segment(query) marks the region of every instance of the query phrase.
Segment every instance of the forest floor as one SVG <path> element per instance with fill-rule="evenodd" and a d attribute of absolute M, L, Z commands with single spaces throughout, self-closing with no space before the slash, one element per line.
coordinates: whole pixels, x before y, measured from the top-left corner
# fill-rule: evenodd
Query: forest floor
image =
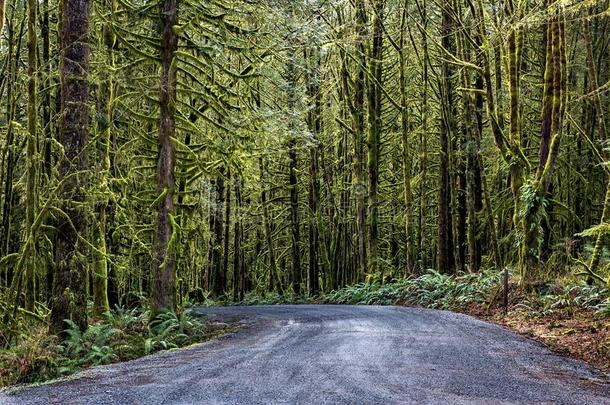
<path fill-rule="evenodd" d="M 532 315 L 529 311 L 521 309 L 511 309 L 506 316 L 502 310 L 496 309 L 488 312 L 486 308 L 474 306 L 463 311 L 478 318 L 501 325 L 533 339 L 543 344 L 558 353 L 584 361 L 605 372 L 610 372 L 610 317 L 597 314 L 591 310 L 582 310 L 571 313 L 559 313 Z"/>

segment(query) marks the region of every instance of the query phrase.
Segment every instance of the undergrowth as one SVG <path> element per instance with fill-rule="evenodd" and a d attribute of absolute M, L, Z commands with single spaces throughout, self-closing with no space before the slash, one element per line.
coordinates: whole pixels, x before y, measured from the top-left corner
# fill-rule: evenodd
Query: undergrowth
<path fill-rule="evenodd" d="M 203 319 L 186 310 L 179 315 L 170 312 L 162 313 L 150 322 L 150 312 L 136 309 L 128 310 L 120 309 L 108 312 L 100 319 L 93 323 L 83 332 L 73 323 L 67 320 L 66 338 L 61 342 L 55 337 L 49 336 L 43 323 L 26 333 L 9 349 L 0 350 L 0 386 L 5 386 L 22 383 L 38 382 L 68 375 L 87 367 L 134 359 L 158 351 L 180 347 L 204 340 L 218 333 L 218 328 L 212 326 Z"/>
<path fill-rule="evenodd" d="M 334 291 L 323 297 L 323 302 L 338 304 L 393 305 L 397 304 L 419 306 L 438 309 L 451 309 L 475 303 L 486 303 L 493 295 L 497 295 L 502 273 L 489 271 L 477 274 L 471 273 L 459 275 L 452 275 L 442 274 L 433 270 L 430 270 L 421 276 L 396 280 L 383 284 L 379 282 L 369 283 L 361 283 Z"/>
<path fill-rule="evenodd" d="M 236 302 L 229 299 L 212 300 L 208 296 L 203 303 L 191 303 L 191 305 L 265 305 L 318 303 L 364 305 L 406 305 L 448 310 L 464 310 L 470 307 L 498 308 L 502 305 L 503 289 L 503 271 L 487 270 L 478 273 L 444 274 L 429 269 L 426 273 L 415 277 L 396 279 L 383 283 L 378 280 L 348 286 L 316 297 L 298 296 L 289 293 L 284 295 L 276 293 L 257 294 L 253 292 L 246 294 L 243 300 Z M 594 311 L 603 316 L 610 316 L 610 289 L 594 285 L 588 285 L 580 278 L 567 277 L 558 279 L 553 282 L 541 283 L 530 292 L 526 293 L 517 288 L 514 282 L 510 281 L 509 294 L 511 308 L 528 311 L 532 316 L 549 315 L 560 312 L 569 315 L 580 309 L 584 309 Z"/>
<path fill-rule="evenodd" d="M 325 295 L 322 300 L 326 303 L 339 304 L 349 304 L 408 305 L 447 310 L 465 309 L 474 305 L 490 307 L 500 307 L 502 300 L 502 272 L 489 270 L 478 273 L 469 273 L 453 275 L 442 274 L 430 269 L 424 274 L 417 277 L 395 280 L 388 283 L 362 283 L 337 290 Z M 610 289 L 594 285 L 587 285 L 585 281 L 570 279 L 559 280 L 554 283 L 542 283 L 529 293 L 525 293 L 517 289 L 514 283 L 510 283 L 510 304 L 512 308 L 528 310 L 532 316 L 549 315 L 559 312 L 569 315 L 578 310 L 590 310 L 604 316 L 610 316 Z"/>

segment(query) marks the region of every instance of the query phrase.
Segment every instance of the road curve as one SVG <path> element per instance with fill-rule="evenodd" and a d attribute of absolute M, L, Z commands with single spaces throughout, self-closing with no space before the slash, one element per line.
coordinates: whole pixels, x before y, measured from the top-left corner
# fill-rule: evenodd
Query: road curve
<path fill-rule="evenodd" d="M 243 330 L 215 341 L 172 352 L 167 352 L 124 363 L 94 368 L 81 373 L 74 380 L 22 390 L 8 395 L 0 393 L 0 404 L 324 404 L 596 404 L 610 404 L 610 387 L 601 376 L 581 362 L 560 357 L 538 344 L 494 325 L 464 315 L 441 311 L 401 307 L 304 305 L 204 308 L 197 310 L 218 321 L 241 321 L 247 325 Z"/>

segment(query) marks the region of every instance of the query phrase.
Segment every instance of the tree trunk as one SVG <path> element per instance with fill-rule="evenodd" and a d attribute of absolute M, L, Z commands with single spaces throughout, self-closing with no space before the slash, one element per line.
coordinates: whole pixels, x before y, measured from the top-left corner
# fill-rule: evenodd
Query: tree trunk
<path fill-rule="evenodd" d="M 449 160 L 451 138 L 454 131 L 453 118 L 455 114 L 453 95 L 453 69 L 447 61 L 443 61 L 442 66 L 441 92 L 442 98 L 442 113 L 440 125 L 440 148 L 438 219 L 438 247 L 437 266 L 439 272 L 450 273 L 454 271 L 453 239 L 451 205 L 450 158 Z M 451 10 L 452 6 L 450 1 L 445 1 L 442 14 L 442 45 L 448 53 L 454 53 Z"/>
<path fill-rule="evenodd" d="M 25 308 L 30 311 L 34 311 L 35 293 L 35 288 L 34 283 L 35 279 L 36 259 L 36 246 L 33 228 L 36 212 L 37 201 L 36 194 L 36 180 L 37 173 L 36 169 L 37 139 L 37 59 L 36 55 L 37 47 L 36 27 L 37 21 L 37 8 L 38 2 L 35 0 L 28 0 L 28 41 L 27 45 L 28 49 L 28 102 L 27 106 L 28 120 L 28 129 L 26 159 L 26 217 L 25 238 L 32 240 L 30 252 L 24 252 L 28 257 L 24 275 L 25 277 Z"/>
<path fill-rule="evenodd" d="M 597 113 L 597 127 L 599 135 L 599 139 L 603 141 L 607 139 L 607 133 L 605 115 L 599 91 L 597 91 L 598 87 L 598 79 L 596 67 L 594 63 L 593 50 L 593 44 L 591 32 L 590 21 L 586 19 L 583 20 L 584 32 L 584 37 L 586 45 L 586 56 L 589 84 L 589 91 L 593 93 L 593 104 Z M 607 236 L 604 232 L 600 232 L 596 239 L 589 265 L 589 270 L 593 273 L 597 272 L 601 256 L 602 247 Z M 606 191 L 603 210 L 600 223 L 608 223 L 610 220 L 610 178 L 609 178 Z M 591 278 L 588 283 L 592 283 Z M 592 14 L 593 10 L 589 13 Z"/>
<path fill-rule="evenodd" d="M 214 191 L 215 198 L 211 210 L 212 221 L 211 219 L 212 228 L 210 230 L 212 233 L 210 241 L 209 251 L 210 257 L 208 263 L 210 267 L 208 273 L 210 277 L 212 294 L 216 297 L 220 297 L 224 292 L 226 284 L 225 274 L 223 271 L 223 267 L 224 227 L 223 217 L 224 199 L 224 169 L 217 178 L 214 187 Z"/>
<path fill-rule="evenodd" d="M 61 56 L 61 112 L 58 139 L 64 149 L 64 155 L 61 160 L 60 175 L 63 183 L 61 209 L 65 215 L 58 218 L 56 248 L 56 273 L 54 279 L 53 298 L 50 305 L 51 309 L 50 329 L 54 333 L 59 333 L 65 328 L 64 319 L 70 319 L 83 330 L 87 327 L 86 295 L 85 286 L 87 249 L 81 239 L 81 235 L 87 235 L 88 219 L 87 208 L 84 206 L 88 184 L 88 159 L 85 150 L 89 139 L 88 86 L 89 58 L 90 54 L 88 41 L 90 4 L 88 0 L 61 0 L 61 27 L 60 34 Z"/>
<path fill-rule="evenodd" d="M 272 230 L 271 219 L 267 199 L 267 194 L 265 180 L 265 168 L 262 156 L 259 160 L 261 191 L 261 204 L 263 211 L 263 224 L 265 232 L 265 238 L 267 245 L 269 260 L 269 291 L 281 291 L 281 282 L 276 278 L 278 277 L 277 270 L 277 264 L 272 235 Z"/>
<path fill-rule="evenodd" d="M 234 180 L 235 204 L 234 215 L 234 232 L 233 255 L 233 301 L 243 300 L 245 292 L 245 285 L 244 280 L 245 276 L 244 271 L 244 266 L 245 262 L 241 245 L 242 245 L 243 231 L 241 207 L 242 202 L 241 191 L 241 178 L 236 176 Z"/>
<path fill-rule="evenodd" d="M 229 169 L 227 172 L 227 178 L 226 195 L 224 203 L 225 213 L 224 223 L 223 248 L 223 257 L 221 273 L 223 274 L 223 291 L 227 289 L 227 279 L 229 272 L 229 262 L 230 248 L 229 250 L 230 242 L 230 233 L 231 211 L 231 173 Z"/>
<path fill-rule="evenodd" d="M 152 269 L 153 282 L 151 305 L 154 314 L 165 310 L 176 311 L 176 284 L 174 249 L 173 243 L 175 238 L 174 219 L 174 205 L 173 201 L 175 184 L 174 174 L 175 164 L 175 146 L 173 141 L 176 131 L 175 117 L 176 89 L 177 82 L 176 73 L 175 54 L 178 48 L 178 37 L 174 30 L 178 23 L 178 7 L 177 0 L 164 0 L 161 16 L 161 44 L 160 53 L 161 61 L 160 98 L 159 102 L 160 110 L 159 126 L 158 130 L 159 154 L 157 170 L 157 191 L 160 197 L 157 207 L 157 218 Z"/>
<path fill-rule="evenodd" d="M 368 105 L 368 117 L 369 121 L 368 136 L 368 217 L 369 223 L 368 246 L 368 261 L 367 266 L 369 274 L 375 274 L 379 271 L 378 252 L 378 226 L 379 218 L 378 195 L 380 142 L 382 127 L 382 94 L 381 87 L 383 79 L 382 75 L 383 69 L 382 63 L 383 53 L 383 16 L 385 0 L 374 0 L 372 6 L 375 10 L 373 14 L 373 21 L 372 40 L 369 61 L 370 73 L 367 77 Z M 383 281 L 383 270 L 380 277 Z"/>
<path fill-rule="evenodd" d="M 105 27 L 104 43 L 106 50 L 108 64 L 110 68 L 101 87 L 101 99 L 100 112 L 105 118 L 105 126 L 101 135 L 102 144 L 100 152 L 101 158 L 101 165 L 99 173 L 99 181 L 102 192 L 107 195 L 111 193 L 108 183 L 108 179 L 111 175 L 111 163 L 110 156 L 111 134 L 113 122 L 113 107 L 115 87 L 112 74 L 114 67 L 114 50 L 116 38 L 109 27 Z M 101 200 L 97 207 L 97 225 L 94 229 L 95 234 L 94 241 L 99 251 L 93 266 L 93 282 L 94 312 L 99 315 L 110 310 L 108 295 L 108 247 L 106 242 L 107 232 L 107 212 L 110 196 Z M 116 11 L 117 4 L 116 0 L 111 0 L 110 5 L 112 12 Z"/>
<path fill-rule="evenodd" d="M 413 197 L 411 187 L 411 156 L 409 148 L 409 119 L 407 85 L 407 81 L 406 28 L 408 14 L 406 0 L 403 5 L 403 9 L 401 13 L 401 21 L 398 54 L 399 62 L 398 66 L 399 70 L 399 84 L 401 99 L 401 109 L 400 113 L 401 121 L 402 170 L 404 209 L 404 219 L 406 243 L 405 250 L 406 261 L 405 276 L 413 274 L 414 270 L 414 248 L 413 241 L 414 237 L 413 226 Z"/>
<path fill-rule="evenodd" d="M 561 6 L 551 9 L 552 1 L 547 7 L 548 17 L 545 65 L 541 137 L 539 153 L 540 160 L 534 180 L 522 194 L 523 213 L 521 217 L 521 242 L 519 260 L 520 284 L 527 287 L 536 275 L 540 262 L 540 240 L 538 232 L 541 218 L 539 210 L 544 209 L 544 200 L 548 191 L 561 141 L 562 133 L 562 124 L 566 106 L 566 67 L 564 23 Z"/>
<path fill-rule="evenodd" d="M 358 0 L 356 3 L 356 34 L 358 38 L 356 46 L 359 56 L 357 72 L 353 85 L 354 87 L 353 93 L 354 101 L 351 105 L 352 119 L 352 128 L 354 139 L 354 157 L 353 161 L 354 169 L 354 195 L 356 199 L 356 220 L 358 251 L 358 273 L 356 279 L 362 279 L 366 271 L 367 264 L 366 233 L 366 187 L 364 179 L 365 164 L 364 135 L 365 128 L 364 115 L 364 108 L 365 86 L 367 62 L 364 39 L 367 35 L 367 28 L 366 30 L 367 18 L 364 0 Z"/>
<path fill-rule="evenodd" d="M 319 134 L 321 130 L 321 97 L 319 85 L 319 75 L 320 63 L 319 46 L 310 51 L 309 59 L 311 59 L 307 78 L 307 89 L 309 100 L 314 105 L 309 107 L 307 122 L 312 138 L 313 143 L 310 147 L 309 186 L 309 209 L 311 217 L 309 221 L 309 256 L 308 279 L 308 292 L 310 296 L 316 295 L 319 291 L 319 256 L 318 252 L 320 247 L 318 227 L 319 219 L 319 205 L 320 185 L 318 177 L 318 162 L 319 158 L 318 153 L 320 148 L 319 141 Z"/>
<path fill-rule="evenodd" d="M 289 129 L 287 148 L 288 148 L 289 166 L 290 213 L 291 243 L 291 283 L 293 291 L 296 295 L 300 295 L 301 291 L 302 272 L 301 267 L 300 234 L 298 190 L 297 167 L 298 160 L 297 145 L 297 140 L 294 132 L 296 129 L 293 116 L 289 118 L 288 130 Z M 288 110 L 291 115 L 295 115 L 296 101 L 296 92 L 297 80 L 295 68 L 295 54 L 289 54 L 286 77 L 289 84 L 287 98 L 288 106 Z"/>

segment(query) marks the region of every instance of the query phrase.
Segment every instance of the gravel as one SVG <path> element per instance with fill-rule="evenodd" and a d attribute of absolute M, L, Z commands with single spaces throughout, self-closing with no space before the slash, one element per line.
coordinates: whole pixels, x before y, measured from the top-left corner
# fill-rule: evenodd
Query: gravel
<path fill-rule="evenodd" d="M 241 322 L 244 326 L 239 332 L 227 335 L 215 341 L 118 364 L 96 367 L 80 373 L 70 380 L 36 387 L 26 387 L 0 393 L 0 404 L 319 404 L 511 404 L 520 403 L 543 404 L 610 404 L 610 386 L 606 377 L 579 361 L 560 357 L 537 343 L 496 326 L 465 315 L 442 311 L 412 308 L 371 306 L 290 305 L 269 306 L 200 308 L 196 310 L 219 322 Z"/>

